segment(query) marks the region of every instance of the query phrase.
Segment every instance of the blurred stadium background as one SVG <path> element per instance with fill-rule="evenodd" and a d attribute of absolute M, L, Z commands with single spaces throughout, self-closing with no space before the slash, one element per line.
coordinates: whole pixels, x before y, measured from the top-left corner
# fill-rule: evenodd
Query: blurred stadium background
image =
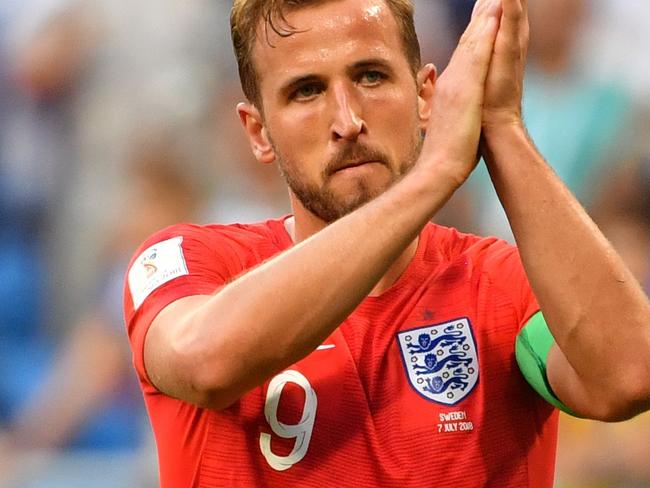
<path fill-rule="evenodd" d="M 0 0 L 0 488 L 157 487 L 155 450 L 133 371 L 121 317 L 121 279 L 131 251 L 152 231 L 175 221 L 218 222 L 253 221 L 288 212 L 286 193 L 276 170 L 254 164 L 233 107 L 241 97 L 228 31 L 228 0 Z M 540 149 L 589 210 L 647 289 L 650 283 L 650 61 L 650 3 L 644 0 L 531 0 L 531 48 L 524 106 L 527 124 Z M 558 461 L 557 487 L 650 487 L 650 415 L 614 426 L 562 417 Z M 479 170 L 436 219 L 468 231 L 512 238 L 484 170 Z M 417 19 L 424 56 L 443 69 L 474 1 L 470 0 L 418 0 Z"/>

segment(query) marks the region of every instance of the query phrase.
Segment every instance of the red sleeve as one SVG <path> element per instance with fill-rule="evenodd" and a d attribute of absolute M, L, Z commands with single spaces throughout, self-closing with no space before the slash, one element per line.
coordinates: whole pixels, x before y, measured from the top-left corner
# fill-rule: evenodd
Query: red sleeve
<path fill-rule="evenodd" d="M 490 282 L 507 296 L 515 309 L 520 330 L 526 324 L 530 317 L 540 310 L 537 300 L 533 293 L 528 280 L 517 248 L 502 241 L 496 241 L 491 247 L 490 257 L 486 261 L 485 271 L 489 274 Z"/>
<path fill-rule="evenodd" d="M 181 298 L 194 295 L 207 295 L 212 294 L 231 278 L 243 271 L 240 257 L 225 234 L 211 228 L 184 224 L 170 227 L 153 235 L 140 246 L 129 264 L 124 287 L 124 307 L 125 321 L 133 354 L 134 364 L 143 385 L 151 386 L 144 367 L 144 342 L 149 327 L 156 316 L 169 304 Z"/>

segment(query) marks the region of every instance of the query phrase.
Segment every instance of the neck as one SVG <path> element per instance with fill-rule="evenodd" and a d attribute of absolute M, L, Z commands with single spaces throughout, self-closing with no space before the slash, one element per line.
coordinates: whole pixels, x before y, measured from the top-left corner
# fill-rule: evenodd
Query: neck
<path fill-rule="evenodd" d="M 307 239 L 321 230 L 325 228 L 328 224 L 324 221 L 305 208 L 290 190 L 290 199 L 294 217 L 286 220 L 285 225 L 294 243 L 299 243 Z"/>
<path fill-rule="evenodd" d="M 284 224 L 286 229 L 294 244 L 302 242 L 326 227 L 328 224 L 307 210 L 291 195 L 291 202 L 294 216 L 287 219 Z M 390 288 L 399 278 L 411 262 L 416 254 L 419 237 L 416 237 L 404 250 L 393 263 L 371 291 L 369 296 L 379 296 Z"/>

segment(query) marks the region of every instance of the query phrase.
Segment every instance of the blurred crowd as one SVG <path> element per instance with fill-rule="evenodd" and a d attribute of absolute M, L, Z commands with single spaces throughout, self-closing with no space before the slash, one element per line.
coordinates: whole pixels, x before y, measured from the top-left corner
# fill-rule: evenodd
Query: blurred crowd
<path fill-rule="evenodd" d="M 228 17 L 231 1 L 217 0 L 0 0 L 0 487 L 156 487 L 155 450 L 134 373 L 121 315 L 122 279 L 131 252 L 149 233 L 175 222 L 251 222 L 289 212 L 286 190 L 276 169 L 255 164 L 233 108 L 242 99 L 229 37 Z M 530 0 L 531 40 L 524 103 L 525 122 L 539 149 L 582 202 L 646 288 L 650 289 L 650 68 L 650 3 L 642 0 Z M 626 423 L 610 425 L 562 417 L 558 461 L 558 487 L 650 487 L 650 416 L 646 414 Z M 481 166 L 435 220 L 468 231 L 513 239 L 486 170 Z M 473 0 L 416 0 L 416 16 L 424 58 L 443 70 L 472 9 Z"/>

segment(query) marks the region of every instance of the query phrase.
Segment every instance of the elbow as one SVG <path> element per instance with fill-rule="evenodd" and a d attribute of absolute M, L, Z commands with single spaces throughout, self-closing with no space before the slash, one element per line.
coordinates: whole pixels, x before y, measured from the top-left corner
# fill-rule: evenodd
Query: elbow
<path fill-rule="evenodd" d="M 193 398 L 192 403 L 201 408 L 217 411 L 226 409 L 235 403 L 239 400 L 240 395 L 228 382 L 223 380 L 217 375 L 211 374 L 207 375 L 200 371 L 192 378 L 190 386 Z"/>
<path fill-rule="evenodd" d="M 182 399 L 202 408 L 213 410 L 222 410 L 227 408 L 237 401 L 242 393 L 237 387 L 238 382 L 232 368 L 232 363 L 228 365 L 227 354 L 219 353 L 219 348 L 211 347 L 203 341 L 198 341 L 192 344 L 178 344 L 174 346 L 174 355 L 179 373 L 183 379 L 185 393 Z"/>
<path fill-rule="evenodd" d="M 226 409 L 236 403 L 240 399 L 227 393 L 222 390 L 216 390 L 207 390 L 203 391 L 194 403 L 197 407 L 208 410 L 217 411 L 221 411 Z"/>
<path fill-rule="evenodd" d="M 618 422 L 628 420 L 650 409 L 650 374 L 631 376 L 626 380 L 621 380 L 616 387 L 609 388 L 593 415 L 593 419 L 605 422 Z"/>

